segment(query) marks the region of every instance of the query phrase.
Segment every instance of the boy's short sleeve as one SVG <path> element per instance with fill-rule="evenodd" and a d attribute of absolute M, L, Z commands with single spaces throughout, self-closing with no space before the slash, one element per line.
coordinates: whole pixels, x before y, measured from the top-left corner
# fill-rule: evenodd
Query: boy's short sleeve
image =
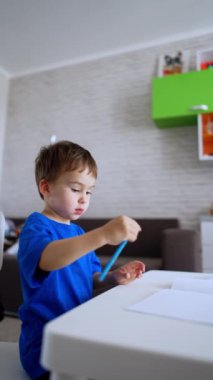
<path fill-rule="evenodd" d="M 55 240 L 50 231 L 42 225 L 42 227 L 39 223 L 26 226 L 23 230 L 20 237 L 19 241 L 19 245 L 18 258 L 20 271 L 22 275 L 28 283 L 29 286 L 33 288 L 39 286 L 49 273 L 41 270 L 37 267 L 40 260 L 42 253 L 48 244 L 54 240 Z"/>

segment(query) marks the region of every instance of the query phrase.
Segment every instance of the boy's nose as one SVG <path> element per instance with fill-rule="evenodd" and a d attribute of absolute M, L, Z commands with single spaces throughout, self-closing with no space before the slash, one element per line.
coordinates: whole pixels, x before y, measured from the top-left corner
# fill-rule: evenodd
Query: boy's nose
<path fill-rule="evenodd" d="M 80 199 L 79 200 L 80 203 L 85 203 L 86 201 L 86 195 L 81 195 Z"/>

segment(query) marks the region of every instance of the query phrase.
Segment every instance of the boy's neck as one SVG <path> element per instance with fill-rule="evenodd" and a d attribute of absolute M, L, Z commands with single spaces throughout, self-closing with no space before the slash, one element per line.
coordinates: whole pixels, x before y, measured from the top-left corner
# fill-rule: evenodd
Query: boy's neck
<path fill-rule="evenodd" d="M 49 210 L 45 209 L 41 212 L 41 214 L 46 216 L 48 218 L 55 221 L 60 223 L 67 224 L 69 225 L 71 222 L 70 220 L 66 220 L 63 218 L 62 218 L 57 214 Z"/>

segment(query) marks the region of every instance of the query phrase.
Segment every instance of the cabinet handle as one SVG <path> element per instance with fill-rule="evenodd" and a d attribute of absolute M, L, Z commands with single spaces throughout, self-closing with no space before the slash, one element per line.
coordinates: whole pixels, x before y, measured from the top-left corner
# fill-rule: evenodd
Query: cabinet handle
<path fill-rule="evenodd" d="M 195 105 L 190 108 L 191 111 L 200 110 L 205 110 L 203 111 L 208 110 L 208 105 L 202 104 L 198 105 Z"/>

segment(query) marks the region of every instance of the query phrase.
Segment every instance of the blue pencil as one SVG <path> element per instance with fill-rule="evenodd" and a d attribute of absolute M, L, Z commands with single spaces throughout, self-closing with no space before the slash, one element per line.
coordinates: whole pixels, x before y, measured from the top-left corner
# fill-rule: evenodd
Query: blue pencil
<path fill-rule="evenodd" d="M 99 277 L 99 281 L 103 281 L 105 278 L 110 269 L 115 262 L 118 257 L 126 245 L 128 241 L 126 240 L 121 243 L 120 244 L 117 248 L 115 252 L 112 257 L 111 257 L 109 261 L 102 272 Z"/>

